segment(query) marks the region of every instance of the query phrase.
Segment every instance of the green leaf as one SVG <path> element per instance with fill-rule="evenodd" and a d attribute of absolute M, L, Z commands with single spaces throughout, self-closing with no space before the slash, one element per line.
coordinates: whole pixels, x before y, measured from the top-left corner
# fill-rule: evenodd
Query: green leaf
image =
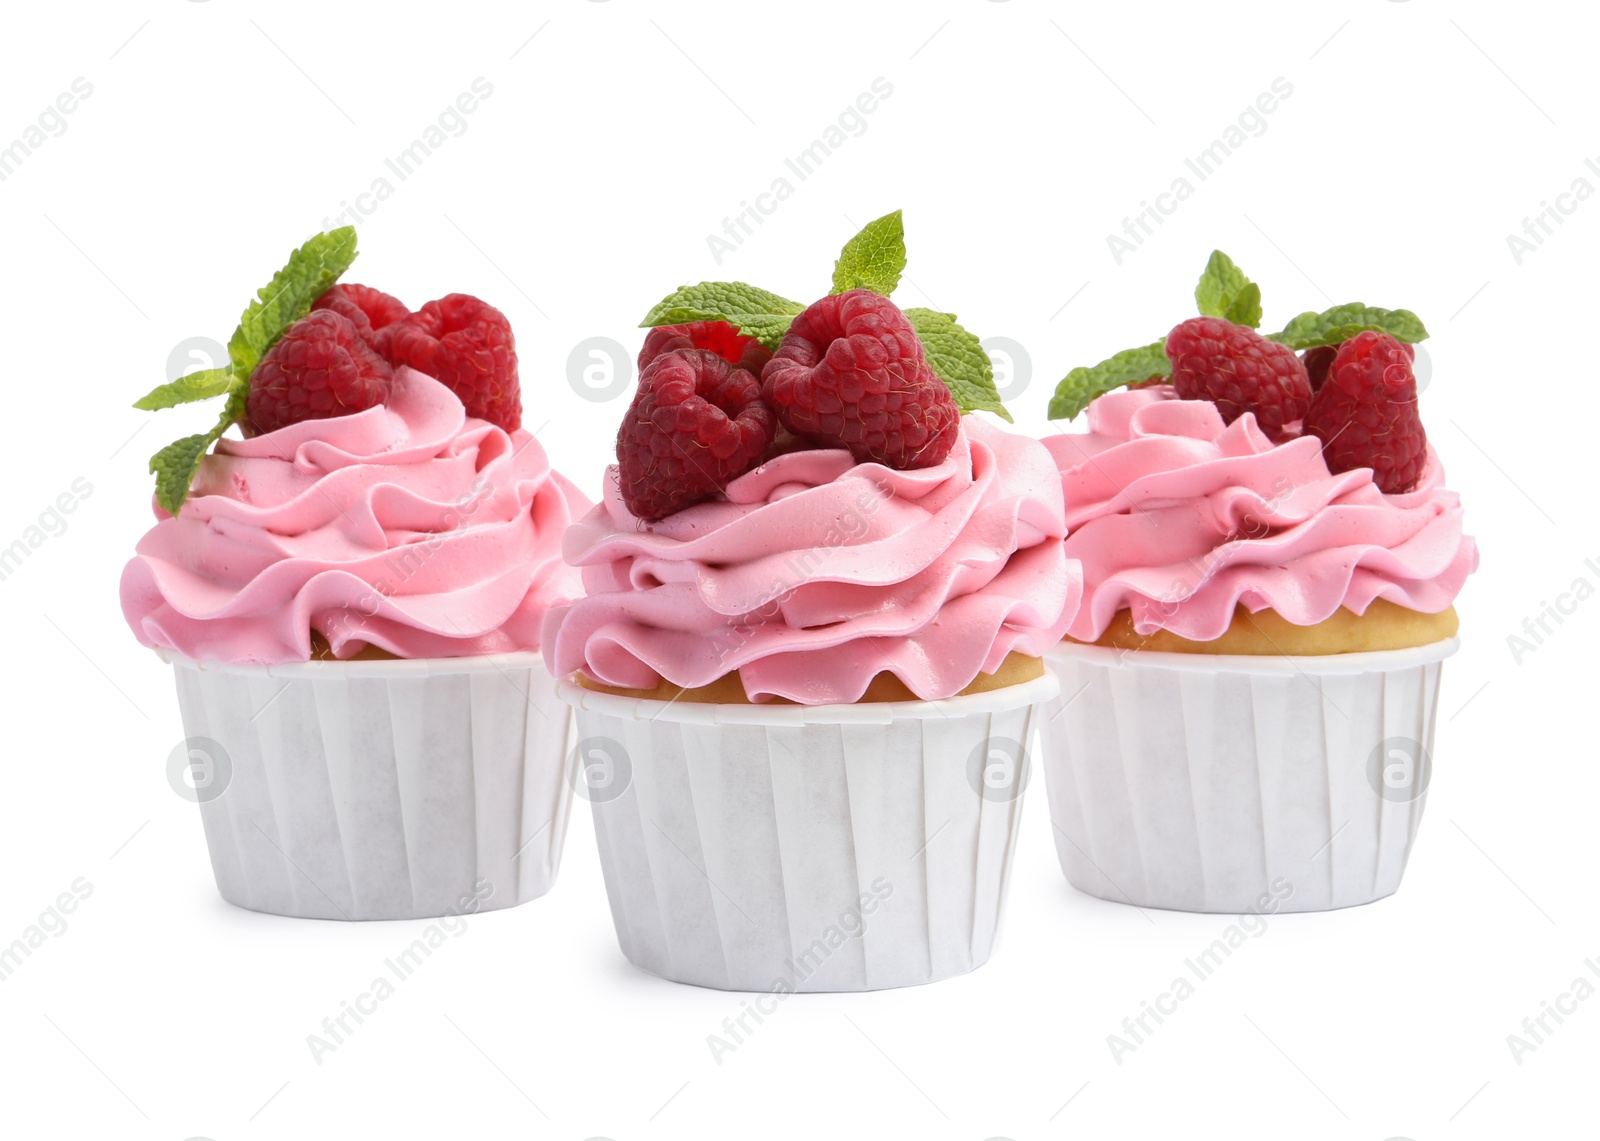
<path fill-rule="evenodd" d="M 315 236 L 291 253 L 287 262 L 244 312 L 228 346 L 230 361 L 235 375 L 247 378 L 270 346 L 294 323 L 309 313 L 313 302 L 349 268 L 357 253 L 355 227 L 346 226 Z"/>
<path fill-rule="evenodd" d="M 1224 317 L 1232 323 L 1255 328 L 1259 327 L 1263 314 L 1260 287 L 1254 282 L 1246 284 L 1230 302 Z"/>
<path fill-rule="evenodd" d="M 735 325 L 743 334 L 754 336 L 769 349 L 777 348 L 793 319 L 805 306 L 762 289 L 739 282 L 702 282 L 692 286 L 682 286 L 653 307 L 639 325 L 643 328 L 705 320 L 719 320 Z"/>
<path fill-rule="evenodd" d="M 887 297 L 896 289 L 907 261 L 901 210 L 896 210 L 869 223 L 844 246 L 834 268 L 831 293 L 838 294 L 857 288 L 865 288 Z"/>
<path fill-rule="evenodd" d="M 230 367 L 198 370 L 169 383 L 156 387 L 135 403 L 133 407 L 143 410 L 159 410 L 224 394 L 229 390 L 233 377 Z"/>
<path fill-rule="evenodd" d="M 1195 299 L 1201 315 L 1230 319 L 1227 315 L 1236 298 L 1251 284 L 1250 280 L 1225 253 L 1219 250 L 1214 250 L 1195 288 Z M 1259 288 L 1255 296 L 1259 304 Z"/>
<path fill-rule="evenodd" d="M 964 329 L 952 314 L 921 308 L 903 310 L 923 346 L 929 365 L 950 390 L 958 407 L 963 413 L 980 410 L 995 413 L 1009 422 L 1013 419 L 1000 399 L 994 379 L 992 362 L 975 335 Z"/>
<path fill-rule="evenodd" d="M 214 440 L 208 432 L 185 437 L 163 448 L 150 458 L 149 470 L 156 475 L 156 497 L 159 504 L 171 514 L 176 515 L 187 497 L 189 489 L 202 457 Z"/>
<path fill-rule="evenodd" d="M 1313 311 L 1302 313 L 1289 322 L 1282 332 L 1269 335 L 1271 339 L 1298 351 L 1321 346 L 1337 345 L 1363 331 L 1370 330 L 1386 333 L 1403 342 L 1415 343 L 1428 338 L 1428 333 L 1420 319 L 1413 313 L 1405 309 L 1389 310 L 1373 307 L 1356 302 L 1336 306 L 1320 313 Z"/>
<path fill-rule="evenodd" d="M 1145 346 L 1124 350 L 1091 367 L 1075 367 L 1059 383 L 1048 410 L 1049 419 L 1070 419 L 1076 416 L 1096 397 L 1120 387 L 1154 378 L 1170 376 L 1172 369 L 1165 352 L 1165 341 L 1161 340 Z"/>
<path fill-rule="evenodd" d="M 187 498 L 194 478 L 204 456 L 210 448 L 243 413 L 247 388 L 245 383 L 235 383 L 218 422 L 209 432 L 184 437 L 161 449 L 149 460 L 149 471 L 156 475 L 156 495 L 158 503 L 171 514 L 176 516 Z"/>
<path fill-rule="evenodd" d="M 356 256 L 356 230 L 349 226 L 316 235 L 291 253 L 286 263 L 245 310 L 228 346 L 229 366 L 196 372 L 154 389 L 134 404 L 143 410 L 157 410 L 226 394 L 228 398 L 216 424 L 209 432 L 183 437 L 152 455 L 148 468 L 157 478 L 156 497 L 162 507 L 175 516 L 180 511 L 205 453 L 244 412 L 249 376 L 266 352 L 292 324 L 308 314 L 314 301 L 349 268 Z"/>

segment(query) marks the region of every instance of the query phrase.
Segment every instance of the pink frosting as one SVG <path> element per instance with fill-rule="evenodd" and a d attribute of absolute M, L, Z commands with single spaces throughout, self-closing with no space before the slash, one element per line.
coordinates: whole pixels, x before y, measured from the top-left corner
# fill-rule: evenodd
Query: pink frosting
<path fill-rule="evenodd" d="M 1423 613 L 1448 609 L 1478 562 L 1477 545 L 1463 533 L 1459 496 L 1443 487 L 1443 471 L 1433 450 L 1416 489 L 1386 496 L 1373 484 L 1370 468 L 1330 474 L 1316 438 L 1298 438 L 1275 447 L 1248 414 L 1226 426 L 1212 402 L 1178 399 L 1169 385 L 1102 395 L 1088 407 L 1088 432 L 1054 437 L 1045 442 L 1060 467 L 1069 532 L 1065 551 L 1082 564 L 1086 596 L 1069 633 L 1078 640 L 1095 640 L 1122 608 L 1131 610 L 1138 633 L 1164 629 L 1194 640 L 1212 640 L 1225 632 L 1239 603 L 1256 612 L 1270 607 L 1295 625 L 1324 621 L 1342 606 L 1360 615 L 1378 597 Z"/>
<path fill-rule="evenodd" d="M 386 404 L 343 417 L 301 422 L 248 440 L 223 439 L 202 463 L 189 498 L 176 518 L 157 507 L 157 524 L 142 538 L 120 581 L 123 612 L 140 642 L 200 660 L 275 664 L 310 658 L 312 630 L 320 632 L 342 659 L 370 644 L 408 659 L 539 649 L 541 621 L 551 604 L 581 592 L 579 578 L 560 558 L 560 536 L 572 518 L 588 509 L 589 501 L 553 469 L 533 436 L 467 417 L 459 399 L 442 384 L 410 368 L 400 368 Z"/>
<path fill-rule="evenodd" d="M 621 503 L 613 467 L 604 501 L 568 531 L 565 557 L 583 568 L 587 597 L 551 610 L 545 629 L 545 658 L 558 677 L 579 670 L 606 685 L 649 689 L 662 678 L 686 688 L 707 684 L 737 668 L 752 701 L 781 697 L 812 705 L 857 701 L 879 671 L 893 672 L 920 699 L 948 698 L 1000 664 L 1012 650 L 1039 657 L 1060 640 L 1082 594 L 1078 572 L 1066 559 L 1059 482 L 1051 457 L 1037 442 L 967 418 L 952 453 L 938 466 L 904 472 L 853 460 L 844 449 L 801 450 L 782 455 L 728 484 L 725 498 L 697 504 L 650 525 L 637 520 Z"/>

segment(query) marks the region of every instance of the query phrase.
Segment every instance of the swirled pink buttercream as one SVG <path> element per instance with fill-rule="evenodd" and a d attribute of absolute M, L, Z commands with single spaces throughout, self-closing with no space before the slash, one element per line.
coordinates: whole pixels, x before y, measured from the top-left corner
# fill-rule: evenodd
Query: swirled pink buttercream
<path fill-rule="evenodd" d="M 1102 395 L 1089 406 L 1087 433 L 1063 434 L 1045 441 L 1060 468 L 1069 532 L 1065 551 L 1082 565 L 1085 598 L 1069 634 L 1084 641 L 1097 639 L 1120 610 L 1129 609 L 1140 634 L 1166 629 L 1192 640 L 1210 641 L 1225 632 L 1239 603 L 1253 612 L 1271 608 L 1296 625 L 1315 625 L 1342 606 L 1360 615 L 1378 597 L 1419 612 L 1436 613 L 1448 609 L 1479 560 L 1474 539 L 1463 534 L 1459 496 L 1443 487 L 1443 471 L 1432 449 L 1417 488 L 1386 496 L 1373 483 L 1370 468 L 1330 474 L 1317 439 L 1304 436 L 1275 446 L 1247 415 L 1226 426 L 1213 403 L 1178 399 L 1168 385 Z"/>
<path fill-rule="evenodd" d="M 953 696 L 1015 651 L 1040 657 L 1062 638 L 1082 593 L 1078 573 L 1065 555 L 1059 481 L 1050 455 L 1036 442 L 967 417 L 953 452 L 938 466 L 904 472 L 854 460 L 840 448 L 785 453 L 728 484 L 724 498 L 695 505 L 647 525 L 623 507 L 612 468 L 604 501 L 567 532 L 567 561 L 584 568 L 585 598 L 551 609 L 545 627 L 545 661 L 558 676 L 580 671 L 602 684 L 650 689 L 662 678 L 683 688 L 705 685 L 737 669 L 752 701 L 780 697 L 811 705 L 856 702 L 879 671 L 890 671 L 923 700 Z"/>
<path fill-rule="evenodd" d="M 554 470 L 533 436 L 467 417 L 459 399 L 439 382 L 412 369 L 400 368 L 386 404 L 343 417 L 306 421 L 246 440 L 225 439 L 203 460 L 188 499 L 176 518 L 156 507 L 158 522 L 141 540 L 120 581 L 123 612 L 140 642 L 207 661 L 278 663 L 309 659 L 313 630 L 327 640 L 336 657 L 350 657 L 369 644 L 404 658 L 446 657 L 538 649 L 542 618 L 551 604 L 581 591 L 577 574 L 560 560 L 561 535 L 570 521 L 589 507 L 587 499 Z"/>

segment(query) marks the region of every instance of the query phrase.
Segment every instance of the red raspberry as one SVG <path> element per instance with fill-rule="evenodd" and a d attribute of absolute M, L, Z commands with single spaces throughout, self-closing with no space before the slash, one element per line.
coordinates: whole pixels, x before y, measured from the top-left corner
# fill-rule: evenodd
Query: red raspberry
<path fill-rule="evenodd" d="M 389 360 L 395 365 L 407 365 L 431 376 L 452 389 L 465 405 L 468 415 L 484 419 L 510 432 L 521 425 L 520 389 L 514 338 L 509 322 L 499 310 L 468 294 L 452 294 L 428 303 L 395 324 L 388 344 Z"/>
<path fill-rule="evenodd" d="M 1368 330 L 1340 345 L 1324 384 L 1314 398 L 1305 422 L 1305 433 L 1322 440 L 1323 457 L 1330 471 L 1336 473 L 1364 467 L 1373 469 L 1375 485 L 1386 494 L 1410 491 L 1415 487 L 1426 462 L 1427 441 L 1419 413 L 1415 376 L 1411 367 L 1415 351 L 1388 335 Z"/>
<path fill-rule="evenodd" d="M 391 366 L 361 337 L 355 324 L 337 313 L 326 309 L 315 310 L 289 328 L 262 358 L 250 376 L 244 428 L 247 435 L 264 434 L 303 420 L 336 417 L 364 410 L 383 402 L 392 378 Z"/>
<path fill-rule="evenodd" d="M 729 482 L 759 464 L 772 442 L 776 427 L 773 411 L 762 402 L 758 377 L 708 350 L 682 347 L 659 355 L 642 370 L 636 394 L 617 437 L 621 495 L 629 511 L 642 520 L 655 520 L 721 493 Z"/>
<path fill-rule="evenodd" d="M 1246 412 L 1253 413 L 1260 428 L 1272 439 L 1281 439 L 1286 425 L 1304 419 L 1312 395 L 1306 369 L 1293 350 L 1260 336 L 1254 330 L 1214 317 L 1195 317 L 1176 326 L 1167 337 L 1165 352 L 1173 366 L 1172 383 L 1179 398 L 1213 400 L 1226 423 L 1231 423 Z"/>
<path fill-rule="evenodd" d="M 387 355 L 387 342 L 392 333 L 394 324 L 409 316 L 409 310 L 396 298 L 380 290 L 359 284 L 336 284 L 324 292 L 313 304 L 313 310 L 329 309 L 349 319 L 356 327 L 359 333 L 382 354 Z"/>
<path fill-rule="evenodd" d="M 827 445 L 847 448 L 858 461 L 875 462 L 900 470 L 937 465 L 948 455 L 958 436 L 960 413 L 948 388 L 929 367 L 921 344 L 905 315 L 889 299 L 864 288 L 822 298 L 798 315 L 762 375 L 762 395 L 788 430 Z"/>
<path fill-rule="evenodd" d="M 1320 389 L 1324 381 L 1329 367 L 1332 363 L 1338 346 L 1320 346 L 1308 350 L 1300 356 L 1302 363 L 1306 369 L 1308 378 L 1313 394 Z"/>
<path fill-rule="evenodd" d="M 722 321 L 699 321 L 686 324 L 653 328 L 648 333 L 638 358 L 638 369 L 642 373 L 649 363 L 664 352 L 686 348 L 706 349 L 715 353 L 736 366 L 745 368 L 759 377 L 763 368 L 772 355 L 756 338 L 740 334 L 736 326 Z"/>

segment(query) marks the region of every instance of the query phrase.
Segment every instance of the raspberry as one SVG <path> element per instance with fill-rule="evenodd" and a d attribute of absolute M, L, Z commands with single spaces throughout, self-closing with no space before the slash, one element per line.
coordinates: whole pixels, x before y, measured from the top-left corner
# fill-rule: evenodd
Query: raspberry
<path fill-rule="evenodd" d="M 244 427 L 247 435 L 264 434 L 300 421 L 340 416 L 368 409 L 384 401 L 393 374 L 390 366 L 360 335 L 356 325 L 336 312 L 321 308 L 295 323 L 268 351 L 250 375 Z"/>
<path fill-rule="evenodd" d="M 324 292 L 313 304 L 313 310 L 329 309 L 350 320 L 364 339 L 381 353 L 387 356 L 387 342 L 392 333 L 394 324 L 410 315 L 402 301 L 374 288 L 358 284 L 336 284 Z"/>
<path fill-rule="evenodd" d="M 685 348 L 697 348 L 712 351 L 734 365 L 747 369 L 758 377 L 772 353 L 753 337 L 740 334 L 736 326 L 722 321 L 699 321 L 686 324 L 653 328 L 648 333 L 638 359 L 638 368 L 641 373 L 660 353 Z"/>
<path fill-rule="evenodd" d="M 1308 350 L 1301 355 L 1301 361 L 1306 369 L 1308 378 L 1313 394 L 1321 388 L 1329 368 L 1337 351 L 1337 346 L 1320 346 Z"/>
<path fill-rule="evenodd" d="M 642 520 L 655 520 L 720 493 L 730 481 L 759 464 L 773 441 L 776 425 L 772 410 L 762 402 L 758 377 L 709 350 L 682 347 L 658 355 L 641 372 L 638 389 L 617 437 L 621 495 L 629 511 Z"/>
<path fill-rule="evenodd" d="M 1260 428 L 1272 439 L 1282 439 L 1286 425 L 1304 419 L 1312 395 L 1306 369 L 1292 349 L 1265 339 L 1251 329 L 1215 317 L 1196 317 L 1181 323 L 1170 332 L 1164 349 L 1173 366 L 1172 383 L 1179 398 L 1212 400 L 1227 424 L 1247 412 L 1253 413 Z"/>
<path fill-rule="evenodd" d="M 864 288 L 822 298 L 798 315 L 762 375 L 762 395 L 788 430 L 829 446 L 846 447 L 858 461 L 875 462 L 900 470 L 938 465 L 949 453 L 959 433 L 960 413 L 948 388 L 929 367 L 921 344 L 905 315 L 888 299 Z"/>
<path fill-rule="evenodd" d="M 1375 485 L 1386 494 L 1413 490 L 1426 463 L 1427 441 L 1419 413 L 1415 376 L 1412 367 L 1414 351 L 1391 336 L 1368 330 L 1340 345 L 1323 385 L 1314 398 L 1305 422 L 1305 433 L 1322 440 L 1323 458 L 1332 473 L 1367 467 L 1373 469 Z"/>
<path fill-rule="evenodd" d="M 393 325 L 387 352 L 392 365 L 408 365 L 446 384 L 462 401 L 469 415 L 490 421 L 509 433 L 521 425 L 520 389 L 514 338 L 509 322 L 499 310 L 468 294 L 451 294 L 426 304 Z"/>

